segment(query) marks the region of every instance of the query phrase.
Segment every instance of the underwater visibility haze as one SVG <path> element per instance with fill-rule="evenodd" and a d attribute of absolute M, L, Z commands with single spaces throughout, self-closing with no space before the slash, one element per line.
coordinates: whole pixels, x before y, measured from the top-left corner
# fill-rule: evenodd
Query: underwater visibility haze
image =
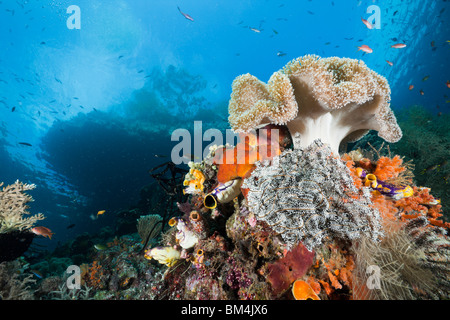
<path fill-rule="evenodd" d="M 450 240 L 447 234 L 450 224 L 450 61 L 450 0 L 252 0 L 232 1 L 180 0 L 6 0 L 0 1 L 0 205 L 0 299 L 189 300 L 215 300 L 450 299 Z M 368 270 L 382 271 L 374 286 L 368 280 Z"/>

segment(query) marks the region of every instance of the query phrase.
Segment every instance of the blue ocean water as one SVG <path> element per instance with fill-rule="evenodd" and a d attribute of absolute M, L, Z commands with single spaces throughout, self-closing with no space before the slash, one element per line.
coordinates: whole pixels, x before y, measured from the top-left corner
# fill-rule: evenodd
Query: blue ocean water
<path fill-rule="evenodd" d="M 174 142 L 170 141 L 170 133 L 179 127 L 193 131 L 194 121 L 202 121 L 203 128 L 227 129 L 227 106 L 231 91 L 231 83 L 239 75 L 249 73 L 264 81 L 291 60 L 306 54 L 316 54 L 322 57 L 337 56 L 363 60 L 368 66 L 388 79 L 391 87 L 391 106 L 395 111 L 419 103 L 435 113 L 449 111 L 447 82 L 450 78 L 449 50 L 450 46 L 450 1 L 422 0 L 411 1 L 339 0 L 330 1 L 274 0 L 211 1 L 207 0 L 72 0 L 68 1 L 4 0 L 0 2 L 1 45 L 0 60 L 0 181 L 10 184 L 17 180 L 38 185 L 31 193 L 36 200 L 29 209 L 33 213 L 42 212 L 46 215 L 45 225 L 55 233 L 54 241 L 38 240 L 50 247 L 85 231 L 94 231 L 111 222 L 110 214 L 139 201 L 139 190 L 151 181 L 148 170 L 169 159 Z M 73 13 L 67 10 L 72 5 L 80 9 L 80 29 L 67 27 Z M 374 16 L 379 28 L 368 29 L 360 19 L 369 19 Z M 107 210 L 104 219 L 89 219 L 99 210 Z M 363 44 L 373 49 L 372 54 L 357 50 Z M 397 49 L 390 47 L 397 43 L 405 43 L 407 48 Z M 76 228 L 66 229 L 69 224 L 76 224 Z"/>

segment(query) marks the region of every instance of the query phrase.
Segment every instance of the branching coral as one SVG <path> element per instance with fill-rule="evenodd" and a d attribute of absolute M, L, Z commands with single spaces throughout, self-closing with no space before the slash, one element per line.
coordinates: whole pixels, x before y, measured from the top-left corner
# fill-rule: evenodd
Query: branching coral
<path fill-rule="evenodd" d="M 55 290 L 49 293 L 49 298 L 52 300 L 92 300 L 92 291 L 94 289 L 85 285 L 83 286 L 79 289 L 69 289 L 65 281 L 62 281 L 57 290 Z"/>
<path fill-rule="evenodd" d="M 31 289 L 30 285 L 36 282 L 31 274 L 27 276 L 20 275 L 20 272 L 17 271 L 20 270 L 20 264 L 18 260 L 10 262 L 4 262 L 0 264 L 0 300 L 28 300 L 33 299 L 33 292 Z"/>
<path fill-rule="evenodd" d="M 367 188 L 363 188 L 361 192 L 356 189 L 349 171 L 343 162 L 338 158 L 333 157 L 330 149 L 318 140 L 306 148 L 285 151 L 280 157 L 274 159 L 277 165 L 271 165 L 259 163 L 249 178 L 245 180 L 243 187 L 249 189 L 247 197 L 249 208 L 255 215 L 257 219 L 264 221 L 275 231 L 279 233 L 289 248 L 301 241 L 310 250 L 321 244 L 324 238 L 328 237 L 346 239 L 355 239 L 364 234 L 376 241 L 381 234 L 379 213 L 374 208 L 370 207 L 370 195 Z"/>
<path fill-rule="evenodd" d="M 273 74 L 267 85 L 248 74 L 238 77 L 233 83 L 233 90 L 229 105 L 229 121 L 232 128 L 239 132 L 246 132 L 259 125 L 264 123 L 287 124 L 292 135 L 298 132 L 303 137 L 295 147 L 306 147 L 316 139 L 320 139 L 324 142 L 330 144 L 332 150 L 337 153 L 341 141 L 356 141 L 370 130 L 375 130 L 379 132 L 379 136 L 390 142 L 396 142 L 403 136 L 390 107 L 390 89 L 386 79 L 367 67 L 362 61 L 337 57 L 323 58 L 313 55 L 308 55 L 294 60 L 289 63 L 280 71 Z"/>
<path fill-rule="evenodd" d="M 24 215 L 30 214 L 27 210 L 28 208 L 27 203 L 33 201 L 32 197 L 25 193 L 25 191 L 33 190 L 36 186 L 33 184 L 26 184 L 22 183 L 17 180 L 14 184 L 3 187 L 0 191 L 0 233 L 7 233 L 16 230 L 20 231 L 31 228 L 37 221 L 45 219 L 41 213 L 30 217 L 25 218 Z M 0 183 L 0 187 L 4 184 Z"/>

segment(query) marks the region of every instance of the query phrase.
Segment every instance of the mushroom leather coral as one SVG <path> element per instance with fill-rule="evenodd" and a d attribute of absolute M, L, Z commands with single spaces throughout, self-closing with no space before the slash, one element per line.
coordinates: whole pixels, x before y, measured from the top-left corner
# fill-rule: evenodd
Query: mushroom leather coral
<path fill-rule="evenodd" d="M 390 142 L 396 142 L 401 138 L 402 134 L 392 111 L 389 107 L 390 101 L 390 89 L 386 79 L 367 67 L 364 62 L 352 59 L 335 57 L 321 58 L 315 55 L 307 55 L 289 62 L 282 70 L 275 73 L 270 79 L 267 85 L 250 75 L 244 75 L 237 78 L 233 83 L 233 91 L 229 105 L 229 121 L 232 128 L 238 132 L 245 132 L 263 123 L 287 124 L 292 136 L 297 132 L 301 134 L 300 144 L 293 147 L 306 147 L 316 139 L 321 139 L 323 143 L 328 143 L 337 155 L 341 141 L 356 141 L 366 134 L 370 130 L 375 130 L 379 132 L 379 136 Z"/>

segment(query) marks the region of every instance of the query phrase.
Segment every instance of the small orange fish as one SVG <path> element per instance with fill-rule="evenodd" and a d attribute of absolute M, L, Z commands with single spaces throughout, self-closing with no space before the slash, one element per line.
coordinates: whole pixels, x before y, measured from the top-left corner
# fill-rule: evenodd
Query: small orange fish
<path fill-rule="evenodd" d="M 450 83 L 449 79 L 446 83 L 446 85 L 449 89 L 450 87 Z"/>
<path fill-rule="evenodd" d="M 420 90 L 420 94 L 423 95 L 424 95 L 424 91 L 422 90 Z"/>
<path fill-rule="evenodd" d="M 45 227 L 35 227 L 31 229 L 31 233 L 32 232 L 37 235 L 42 235 L 40 236 L 48 237 L 50 240 L 52 237 L 53 234 L 55 234 L 51 232 L 51 230 Z"/>
<path fill-rule="evenodd" d="M 414 85 L 410 85 L 409 88 L 409 90 L 412 90 L 414 87 Z"/>
<path fill-rule="evenodd" d="M 361 19 L 364 24 L 365 24 L 368 29 L 373 29 L 373 25 L 369 22 L 366 20 L 362 18 Z"/>
<path fill-rule="evenodd" d="M 391 48 L 395 48 L 397 49 L 404 48 L 408 45 L 405 44 L 400 43 L 393 45 L 392 44 Z"/>
<path fill-rule="evenodd" d="M 373 51 L 370 47 L 366 45 L 361 45 L 363 46 L 358 47 L 358 51 L 360 50 L 365 52 L 368 53 L 372 53 Z"/>
<path fill-rule="evenodd" d="M 107 211 L 105 210 L 100 210 L 102 211 L 98 211 L 97 216 L 102 215 Z"/>
<path fill-rule="evenodd" d="M 393 66 L 393 63 L 390 61 L 386 60 L 387 63 L 391 66 Z"/>

